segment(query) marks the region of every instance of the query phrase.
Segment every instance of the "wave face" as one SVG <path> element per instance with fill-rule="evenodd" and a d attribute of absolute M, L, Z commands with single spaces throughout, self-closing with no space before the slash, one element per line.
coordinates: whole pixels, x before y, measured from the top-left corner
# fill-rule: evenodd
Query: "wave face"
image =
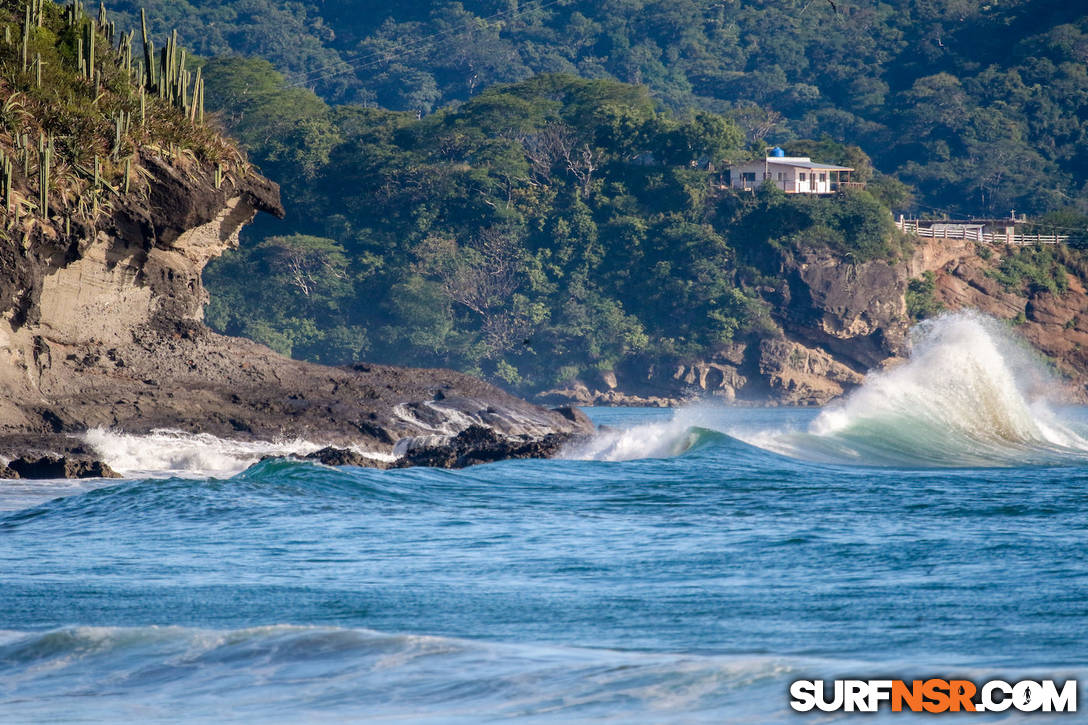
<path fill-rule="evenodd" d="M 999 322 L 974 313 L 959 312 L 924 322 L 912 329 L 912 352 L 908 361 L 888 371 L 871 374 L 863 386 L 838 403 L 825 408 L 804 433 L 742 435 L 753 444 L 794 457 L 819 462 L 890 466 L 986 467 L 1032 465 L 1082 465 L 1088 461 L 1088 441 L 1079 422 L 1061 419 L 1049 406 L 1044 396 L 1057 390 L 1057 384 L 1036 357 Z"/>
<path fill-rule="evenodd" d="M 175 627 L 69 627 L 43 632 L 0 632 L 0 672 L 12 697 L 4 711 L 24 722 L 56 717 L 56 702 L 35 699 L 41 693 L 65 692 L 79 700 L 80 721 L 105 721 L 139 701 L 139 722 L 314 722 L 468 722 L 516 719 L 533 723 L 606 718 L 634 710 L 652 714 L 655 722 L 679 721 L 721 723 L 748 710 L 743 701 L 782 692 L 805 660 L 765 656 L 734 657 L 640 653 L 553 646 L 496 644 L 453 638 L 328 627 L 278 625 L 229 630 Z"/>
<path fill-rule="evenodd" d="M 871 373 L 863 386 L 802 425 L 761 425 L 759 413 L 708 405 L 677 410 L 672 418 L 623 429 L 605 429 L 589 442 L 563 452 L 566 458 L 608 461 L 661 458 L 688 454 L 706 444 L 736 446 L 744 444 L 805 461 L 831 464 L 897 467 L 964 467 L 1081 466 L 1088 463 L 1088 428 L 1083 421 L 1053 411 L 1045 397 L 1059 387 L 1043 364 L 999 322 L 974 313 L 959 312 L 921 323 L 912 330 L 912 354 L 907 361 L 888 371 Z"/>

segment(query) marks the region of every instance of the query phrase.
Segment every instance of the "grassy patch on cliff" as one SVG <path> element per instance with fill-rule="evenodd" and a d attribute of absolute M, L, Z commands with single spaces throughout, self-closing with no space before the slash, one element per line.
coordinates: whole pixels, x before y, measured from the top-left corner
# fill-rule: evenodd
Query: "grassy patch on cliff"
<path fill-rule="evenodd" d="M 936 296 L 936 287 L 935 274 L 931 271 L 927 271 L 921 278 L 910 280 L 905 293 L 905 299 L 908 315 L 915 322 L 935 316 L 944 310 L 944 306 Z"/>
<path fill-rule="evenodd" d="M 1032 294 L 1044 291 L 1062 295 L 1068 288 L 1068 275 L 1070 271 L 1067 265 L 1076 265 L 1076 259 L 1081 256 L 1069 249 L 1058 245 L 1038 245 L 1018 248 L 1009 248 L 996 266 L 987 270 L 986 274 L 1000 283 L 1009 291 Z"/>

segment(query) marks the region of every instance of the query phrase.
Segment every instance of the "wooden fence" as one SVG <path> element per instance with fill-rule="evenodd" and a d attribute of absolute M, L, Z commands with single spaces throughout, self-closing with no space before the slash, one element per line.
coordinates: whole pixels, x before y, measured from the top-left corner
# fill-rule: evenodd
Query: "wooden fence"
<path fill-rule="evenodd" d="M 982 227 L 973 227 L 952 225 L 952 229 L 943 224 L 938 228 L 930 226 L 920 226 L 918 220 L 897 220 L 896 225 L 900 230 L 921 237 L 951 239 L 959 239 L 989 244 L 1003 244 L 1024 245 L 1065 243 L 1068 239 L 1067 235 L 1030 235 L 1011 233 L 989 233 L 983 232 Z"/>

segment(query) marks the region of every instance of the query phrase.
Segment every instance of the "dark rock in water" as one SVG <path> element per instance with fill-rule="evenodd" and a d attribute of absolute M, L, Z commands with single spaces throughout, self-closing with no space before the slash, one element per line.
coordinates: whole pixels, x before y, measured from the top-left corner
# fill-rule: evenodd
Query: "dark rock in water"
<path fill-rule="evenodd" d="M 62 457 L 45 456 L 37 459 L 29 458 L 18 458 L 10 462 L 7 468 L 15 473 L 17 477 L 32 479 L 78 478 L 120 478 L 121 476 L 103 462 L 95 460 L 77 459 Z"/>
<path fill-rule="evenodd" d="M 536 438 L 528 436 L 507 437 L 485 426 L 473 425 L 443 443 L 434 445 L 426 444 L 411 448 L 391 466 L 397 468 L 424 466 L 446 468 L 461 468 L 478 464 L 510 459 L 547 458 L 554 456 L 566 444 L 583 436 L 566 433 L 555 433 Z"/>
<path fill-rule="evenodd" d="M 302 459 L 317 461 L 325 465 L 334 466 L 351 466 L 375 468 L 383 468 L 388 467 L 385 463 L 350 450 L 337 448 L 329 446 L 301 457 Z"/>
<path fill-rule="evenodd" d="M 592 422 L 586 414 L 578 407 L 569 405 L 553 408 L 552 410 L 578 426 L 583 430 L 591 431 L 594 427 Z"/>

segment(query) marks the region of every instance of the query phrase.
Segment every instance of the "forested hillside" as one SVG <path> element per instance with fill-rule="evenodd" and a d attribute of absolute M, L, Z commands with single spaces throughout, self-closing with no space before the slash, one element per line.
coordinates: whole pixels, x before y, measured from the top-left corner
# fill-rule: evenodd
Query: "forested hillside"
<path fill-rule="evenodd" d="M 782 338 L 787 265 L 800 254 L 836 254 L 846 264 L 907 258 L 911 242 L 891 229 L 892 212 L 1005 215 L 1013 208 L 1052 230 L 1084 238 L 1088 123 L 1088 16 L 1068 3 L 905 0 L 888 4 L 786 0 L 756 2 L 531 0 L 527 2 L 405 3 L 195 1 L 148 4 L 154 28 L 176 27 L 200 52 L 208 108 L 266 174 L 282 183 L 287 222 L 261 221 L 245 234 L 242 249 L 208 268 L 209 323 L 219 330 L 250 337 L 296 357 L 331 363 L 360 361 L 447 366 L 474 373 L 527 393 L 608 373 L 624 363 L 674 368 Z M 723 162 L 761 155 L 769 142 L 822 161 L 852 166 L 867 189 L 825 199 L 790 198 L 771 191 L 740 197 L 718 189 Z M 1042 290 L 1063 279 L 1061 269 L 1025 257 L 1023 277 Z M 931 285 L 918 279 L 906 298 L 915 317 L 938 311 Z M 861 370 L 876 357 L 849 363 Z"/>
<path fill-rule="evenodd" d="M 185 41 L 207 56 L 238 54 L 268 58 L 296 86 L 313 88 L 330 103 L 352 102 L 423 114 L 472 97 L 493 84 L 523 80 L 535 74 L 559 72 L 645 85 L 673 110 L 699 108 L 729 115 L 737 121 L 749 142 L 786 144 L 796 138 L 830 138 L 864 147 L 880 170 L 916 186 L 917 210 L 1006 215 L 1011 208 L 1034 214 L 1085 201 L 1084 179 L 1088 166 L 1088 14 L 1080 3 L 1049 0 L 893 0 L 889 2 L 806 0 L 603 0 L 485 0 L 379 3 L 368 0 L 307 0 L 285 3 L 262 0 L 153 0 L 148 3 L 152 25 L 164 30 L 178 26 Z M 121 2 L 133 20 L 134 2 Z"/>
<path fill-rule="evenodd" d="M 658 108 L 644 87 L 556 74 L 487 90 L 457 108 L 425 116 L 349 106 L 326 108 L 305 90 L 275 90 L 276 74 L 257 62 L 227 60 L 206 65 L 208 102 L 235 108 L 238 136 L 282 179 L 290 213 L 286 224 L 264 225 L 265 237 L 209 269 L 208 283 L 214 290 L 207 321 L 217 328 L 251 337 L 293 355 L 329 362 L 369 359 L 450 366 L 535 390 L 595 370 L 610 370 L 627 355 L 638 354 L 669 360 L 704 355 L 750 333 L 773 334 L 776 329 L 758 289 L 777 286 L 759 262 L 767 243 L 838 249 L 862 260 L 898 254 L 890 213 L 874 194 L 895 194 L 895 184 L 875 182 L 869 190 L 831 199 L 791 198 L 771 190 L 747 198 L 717 191 L 705 160 L 737 154 L 743 136 L 730 119 L 702 111 L 680 116 Z M 824 153 L 854 160 L 866 179 L 872 172 L 861 150 L 824 143 Z M 268 129 L 281 123 L 300 132 L 268 139 Z M 265 88 L 252 103 L 241 100 L 246 89 Z"/>

